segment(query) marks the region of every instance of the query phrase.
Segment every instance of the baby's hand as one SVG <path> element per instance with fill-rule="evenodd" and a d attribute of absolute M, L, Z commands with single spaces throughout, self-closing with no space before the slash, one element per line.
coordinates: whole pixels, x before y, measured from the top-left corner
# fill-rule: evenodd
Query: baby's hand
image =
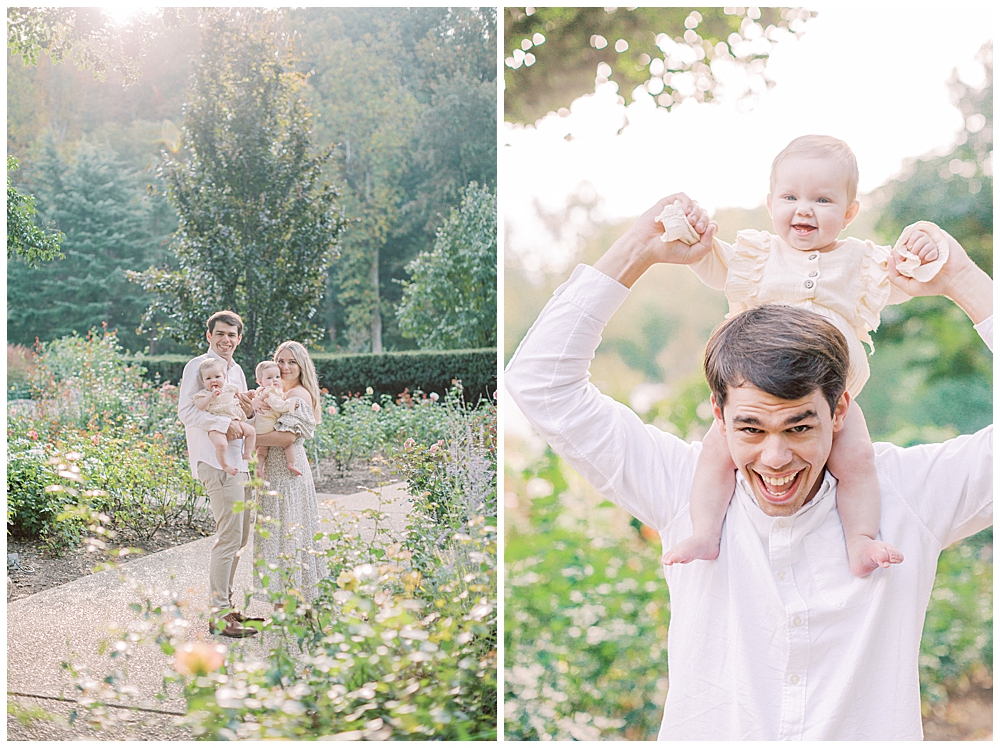
<path fill-rule="evenodd" d="M 916 230 L 907 239 L 904 245 L 909 252 L 920 258 L 921 264 L 927 264 L 936 260 L 938 256 L 938 252 L 936 244 L 930 236 L 922 230 Z"/>

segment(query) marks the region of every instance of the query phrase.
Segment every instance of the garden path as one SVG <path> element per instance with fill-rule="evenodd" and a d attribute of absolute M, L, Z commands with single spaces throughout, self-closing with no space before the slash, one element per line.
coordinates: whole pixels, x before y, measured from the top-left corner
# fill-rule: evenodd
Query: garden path
<path fill-rule="evenodd" d="M 115 669 L 109 654 L 98 654 L 99 643 L 110 639 L 109 626 L 128 629 L 139 622 L 129 605 L 140 601 L 139 590 L 151 590 L 150 599 L 159 603 L 175 590 L 190 606 L 188 639 L 216 640 L 231 647 L 249 647 L 265 656 L 267 650 L 266 633 L 243 641 L 211 636 L 199 614 L 207 612 L 207 588 L 209 557 L 213 538 L 205 538 L 130 562 L 121 572 L 109 569 L 13 602 L 7 605 L 7 691 L 50 697 L 78 697 L 61 663 L 71 659 L 75 668 L 99 680 Z M 47 699 L 7 696 L 22 712 L 41 709 L 57 718 L 37 720 L 26 726 L 8 713 L 7 740 L 62 740 L 85 739 L 124 740 L 191 740 L 190 732 L 174 726 L 170 715 L 112 709 L 119 722 L 106 731 L 96 731 L 81 720 L 69 727 L 67 717 L 76 705 Z M 321 526 L 330 530 L 334 521 L 351 523 L 368 541 L 374 537 L 374 521 L 358 516 L 364 509 L 377 509 L 386 515 L 384 525 L 392 539 L 403 538 L 410 504 L 405 482 L 348 495 L 319 494 Z M 138 647 L 128 663 L 128 682 L 137 688 L 141 705 L 168 712 L 183 712 L 184 702 L 180 697 L 158 702 L 152 698 L 162 687 L 161 673 L 169 667 L 166 656 L 151 646 Z M 244 551 L 235 582 L 234 600 L 242 601 L 251 584 L 252 539 Z M 246 613 L 266 618 L 270 612 L 267 604 L 253 600 Z"/>

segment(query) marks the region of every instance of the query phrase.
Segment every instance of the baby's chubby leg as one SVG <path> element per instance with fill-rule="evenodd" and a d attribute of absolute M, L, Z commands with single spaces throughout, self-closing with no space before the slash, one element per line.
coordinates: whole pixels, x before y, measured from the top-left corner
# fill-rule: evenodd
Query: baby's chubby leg
<path fill-rule="evenodd" d="M 256 430 L 251 424 L 244 422 L 239 422 L 243 431 L 244 446 L 243 453 L 243 459 L 249 461 L 254 451 L 256 439 Z"/>
<path fill-rule="evenodd" d="M 287 468 L 294 476 L 302 476 L 302 471 L 297 468 L 295 462 L 295 456 L 294 443 L 285 447 L 284 451 L 286 458 Z"/>
<path fill-rule="evenodd" d="M 662 557 L 661 562 L 668 566 L 677 563 L 688 563 L 696 559 L 711 560 L 718 558 L 720 545 L 722 525 L 735 488 L 735 465 L 732 460 L 726 441 L 714 422 L 705 437 L 692 484 L 690 506 L 693 531 L 691 536 L 677 544 Z"/>
<path fill-rule="evenodd" d="M 881 497 L 873 449 L 864 416 L 859 406 L 852 401 L 842 429 L 835 433 L 828 463 L 829 470 L 838 478 L 837 507 L 844 529 L 851 571 L 856 576 L 864 578 L 879 567 L 885 568 L 903 561 L 903 555 L 896 547 L 876 538 L 879 529 Z"/>
<path fill-rule="evenodd" d="M 208 431 L 208 436 L 215 447 L 217 460 L 221 468 L 227 473 L 231 475 L 236 475 L 238 471 L 236 467 L 230 467 L 226 459 L 228 444 L 226 433 L 215 431 Z"/>

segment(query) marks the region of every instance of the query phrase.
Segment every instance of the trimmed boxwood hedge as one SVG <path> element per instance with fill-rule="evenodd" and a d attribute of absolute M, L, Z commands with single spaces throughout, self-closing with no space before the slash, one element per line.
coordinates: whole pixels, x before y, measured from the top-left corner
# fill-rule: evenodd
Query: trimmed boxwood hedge
<path fill-rule="evenodd" d="M 404 390 L 443 393 L 451 386 L 452 379 L 461 379 L 467 402 L 475 403 L 482 397 L 491 397 L 497 388 L 497 353 L 495 348 L 447 351 L 409 351 L 378 354 L 334 354 L 311 352 L 321 386 L 336 396 L 363 393 L 371 386 L 376 396 L 386 394 L 394 398 Z M 190 357 L 174 355 L 138 356 L 134 360 L 146 368 L 146 378 L 152 381 L 179 383 L 183 369 Z M 253 366 L 241 361 L 249 383 L 253 387 Z"/>

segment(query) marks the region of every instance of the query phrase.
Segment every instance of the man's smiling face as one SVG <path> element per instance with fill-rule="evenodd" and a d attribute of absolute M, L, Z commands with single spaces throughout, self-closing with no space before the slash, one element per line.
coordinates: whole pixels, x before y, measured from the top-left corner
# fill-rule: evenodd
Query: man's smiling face
<path fill-rule="evenodd" d="M 241 340 L 239 329 L 236 325 L 228 324 L 217 320 L 212 331 L 206 332 L 206 337 L 210 345 L 210 349 L 228 362 L 232 361 L 233 354 Z"/>
<path fill-rule="evenodd" d="M 751 486 L 755 497 L 762 511 L 769 516 L 791 516 L 810 500 L 818 491 L 832 444 L 833 434 L 842 428 L 850 400 L 849 394 L 842 395 L 832 415 L 829 404 L 818 387 L 808 396 L 795 400 L 782 399 L 749 385 L 728 388 L 724 413 L 720 411 L 713 397 L 713 410 L 721 432 L 726 438 L 734 462 Z"/>

